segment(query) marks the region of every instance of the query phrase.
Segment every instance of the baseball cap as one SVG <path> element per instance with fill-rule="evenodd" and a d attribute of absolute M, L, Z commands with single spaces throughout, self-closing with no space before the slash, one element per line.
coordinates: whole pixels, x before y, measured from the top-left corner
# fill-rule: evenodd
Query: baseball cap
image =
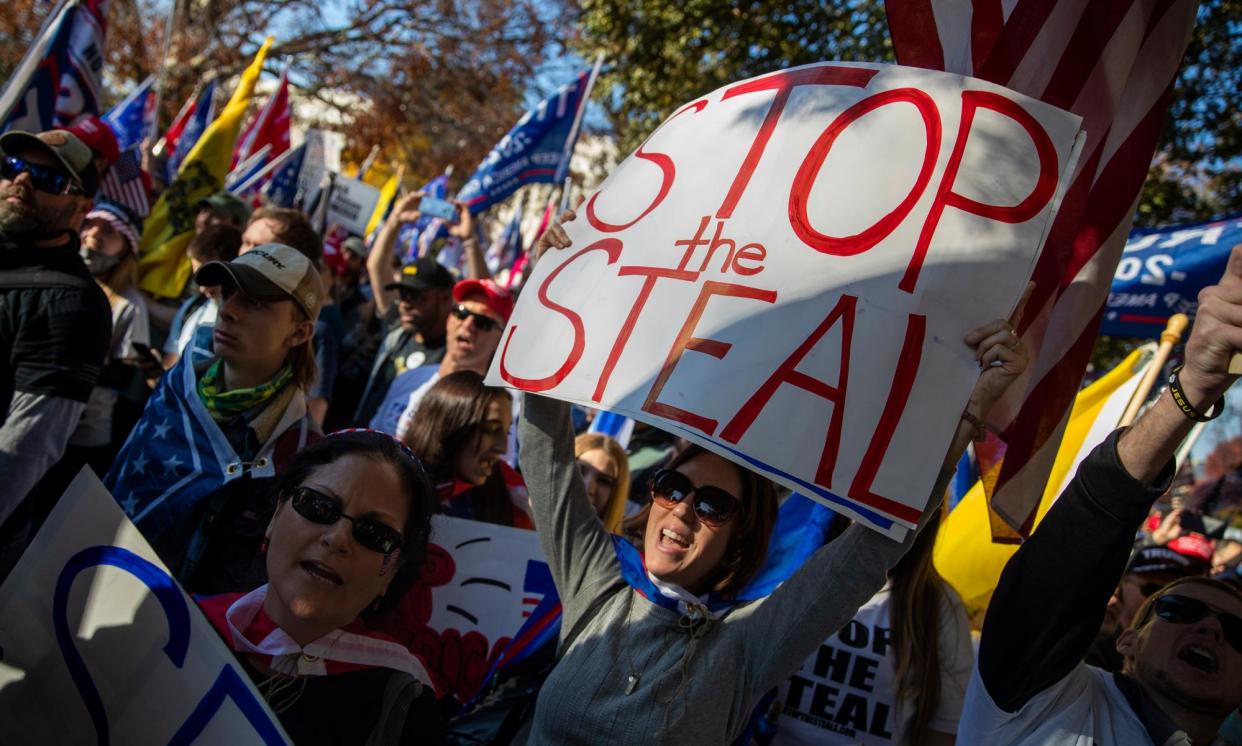
<path fill-rule="evenodd" d="M 472 294 L 482 294 L 485 298 L 484 303 L 507 323 L 512 313 L 514 306 L 514 300 L 511 294 L 492 280 L 488 279 L 480 280 L 469 279 L 458 282 L 453 288 L 453 299 L 459 303 Z"/>
<path fill-rule="evenodd" d="M 356 236 L 349 236 L 341 245 L 341 249 L 347 249 L 359 256 L 365 258 L 368 256 L 369 252 L 366 242 L 361 238 Z"/>
<path fill-rule="evenodd" d="M 1179 577 L 1205 574 L 1210 564 L 1204 559 L 1177 551 L 1169 546 L 1147 546 L 1134 553 L 1126 570 L 1126 574 L 1157 575 Z"/>
<path fill-rule="evenodd" d="M 221 191 L 215 193 L 198 203 L 197 210 L 208 208 L 214 211 L 229 216 L 238 226 L 245 226 L 252 212 L 250 205 L 236 195 L 226 191 Z"/>
<path fill-rule="evenodd" d="M 252 299 L 268 302 L 291 300 L 302 309 L 310 320 L 316 320 L 323 300 L 324 292 L 318 269 L 305 255 L 293 248 L 282 244 L 270 243 L 258 246 L 229 262 L 212 261 L 200 268 L 193 279 L 201 286 L 232 285 Z"/>
<path fill-rule="evenodd" d="M 448 269 L 430 257 L 423 257 L 404 265 L 400 272 L 400 279 L 385 286 L 385 290 L 393 290 L 404 287 L 415 290 L 439 289 L 447 289 L 453 287 L 454 278 Z"/>
<path fill-rule="evenodd" d="M 137 253 L 140 239 L 141 227 L 141 222 L 132 212 L 122 205 L 109 201 L 101 200 L 96 202 L 94 206 L 86 215 L 85 220 L 99 219 L 106 222 L 117 232 L 126 238 L 131 252 Z"/>
<path fill-rule="evenodd" d="M 120 153 L 118 142 L 111 128 L 98 117 L 91 114 L 85 114 L 63 129 L 72 133 L 96 154 L 104 158 L 109 166 L 115 165 L 119 158 Z"/>
<path fill-rule="evenodd" d="M 10 131 L 0 136 L 0 152 L 12 155 L 24 150 L 36 150 L 44 153 L 55 160 L 64 169 L 66 174 L 77 180 L 87 196 L 93 197 L 98 189 L 99 177 L 94 165 L 92 150 L 72 133 L 65 130 L 49 130 L 36 135 L 28 132 Z"/>

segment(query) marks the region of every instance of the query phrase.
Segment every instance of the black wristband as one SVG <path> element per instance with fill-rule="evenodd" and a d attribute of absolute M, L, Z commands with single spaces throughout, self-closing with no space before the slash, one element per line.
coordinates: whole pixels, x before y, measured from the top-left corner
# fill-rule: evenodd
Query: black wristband
<path fill-rule="evenodd" d="M 1225 408 L 1223 397 L 1217 401 L 1207 415 L 1200 413 L 1194 406 L 1190 404 L 1180 384 L 1179 374 L 1184 366 L 1180 365 L 1173 370 L 1168 379 L 1167 386 L 1173 400 L 1185 416 L 1196 422 L 1207 422 L 1217 418 L 1224 412 Z"/>

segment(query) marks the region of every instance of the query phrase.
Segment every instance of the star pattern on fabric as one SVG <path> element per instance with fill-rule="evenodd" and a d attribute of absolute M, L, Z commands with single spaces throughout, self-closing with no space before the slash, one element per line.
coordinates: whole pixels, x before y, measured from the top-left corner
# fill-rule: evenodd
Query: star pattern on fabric
<path fill-rule="evenodd" d="M 128 498 L 120 503 L 127 515 L 132 516 L 135 514 L 136 508 L 138 501 L 131 492 Z"/>
<path fill-rule="evenodd" d="M 134 473 L 139 474 L 145 474 L 145 466 L 149 463 L 149 459 L 145 458 L 145 454 L 139 454 L 131 463 Z"/>
<path fill-rule="evenodd" d="M 154 437 L 158 439 L 162 439 L 166 438 L 170 426 L 166 417 L 161 424 L 154 426 Z"/>
<path fill-rule="evenodd" d="M 178 467 L 183 463 L 178 458 L 176 454 L 174 454 L 167 459 L 161 462 L 164 467 L 164 471 L 165 475 L 175 475 Z"/>

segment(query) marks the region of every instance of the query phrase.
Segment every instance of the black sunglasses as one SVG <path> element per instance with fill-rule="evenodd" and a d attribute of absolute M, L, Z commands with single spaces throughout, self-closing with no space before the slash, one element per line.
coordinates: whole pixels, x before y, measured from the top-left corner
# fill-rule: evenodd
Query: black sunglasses
<path fill-rule="evenodd" d="M 1242 619 L 1235 615 L 1215 609 L 1198 599 L 1174 594 L 1160 596 L 1153 604 L 1154 614 L 1163 621 L 1178 624 L 1193 624 L 1210 615 L 1217 617 L 1226 640 L 1236 651 L 1242 653 Z"/>
<path fill-rule="evenodd" d="M 738 499 L 723 489 L 711 486 L 695 487 L 687 476 L 676 470 L 659 470 L 651 482 L 651 498 L 668 510 L 692 494 L 694 498 L 691 506 L 698 519 L 707 525 L 716 528 L 729 521 L 738 510 L 740 506 Z"/>
<path fill-rule="evenodd" d="M 458 304 L 452 310 L 452 314 L 459 320 L 464 321 L 468 318 L 473 318 L 475 327 L 483 332 L 489 332 L 501 326 L 501 324 L 492 318 L 480 313 L 472 312 L 463 305 Z"/>
<path fill-rule="evenodd" d="M 71 177 L 54 168 L 31 163 L 15 156 L 4 156 L 0 161 L 0 177 L 10 181 L 14 180 L 23 173 L 29 174 L 34 187 L 42 192 L 59 195 L 68 193 L 75 194 L 83 194 L 82 190 L 79 184 Z"/>
<path fill-rule="evenodd" d="M 387 555 L 399 548 L 403 540 L 401 533 L 394 528 L 376 519 L 366 517 L 356 518 L 343 513 L 340 501 L 335 498 L 308 487 L 302 486 L 291 489 L 291 500 L 294 510 L 300 515 L 313 523 L 328 526 L 343 518 L 351 523 L 353 536 L 359 545 L 376 552 Z"/>

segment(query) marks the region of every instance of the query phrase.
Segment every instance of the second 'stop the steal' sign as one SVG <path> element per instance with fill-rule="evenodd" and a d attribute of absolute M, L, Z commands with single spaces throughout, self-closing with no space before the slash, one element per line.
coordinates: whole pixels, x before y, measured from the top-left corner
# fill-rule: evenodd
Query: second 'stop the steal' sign
<path fill-rule="evenodd" d="M 504 334 L 488 382 L 621 412 L 691 439 L 897 538 L 918 522 L 979 369 L 963 337 L 981 323 L 1010 315 L 1024 287 L 1073 167 L 1081 123 L 1076 116 L 992 84 L 949 74 L 884 65 L 820 63 L 728 85 L 679 109 L 580 206 L 578 219 L 567 226 L 574 246 L 550 253 L 539 263 Z"/>

